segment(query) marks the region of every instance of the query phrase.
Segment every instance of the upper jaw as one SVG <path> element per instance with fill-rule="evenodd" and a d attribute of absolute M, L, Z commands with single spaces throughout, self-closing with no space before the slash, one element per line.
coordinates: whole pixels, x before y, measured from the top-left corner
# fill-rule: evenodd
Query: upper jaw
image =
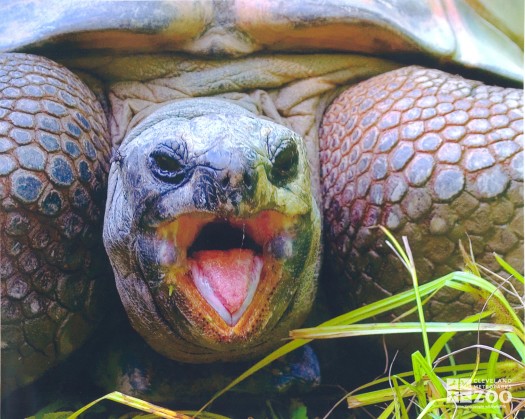
<path fill-rule="evenodd" d="M 258 311 L 268 305 L 272 293 L 280 282 L 283 265 L 292 255 L 294 218 L 272 210 L 265 210 L 249 218 L 231 217 L 224 218 L 208 213 L 198 212 L 182 214 L 172 221 L 161 224 L 157 229 L 157 235 L 160 239 L 159 256 L 160 265 L 165 274 L 164 281 L 170 290 L 176 290 L 189 304 L 212 320 L 221 335 L 241 335 L 245 333 L 244 329 L 251 323 L 250 317 L 259 317 Z M 186 310 L 185 317 L 193 317 L 193 310 Z"/>

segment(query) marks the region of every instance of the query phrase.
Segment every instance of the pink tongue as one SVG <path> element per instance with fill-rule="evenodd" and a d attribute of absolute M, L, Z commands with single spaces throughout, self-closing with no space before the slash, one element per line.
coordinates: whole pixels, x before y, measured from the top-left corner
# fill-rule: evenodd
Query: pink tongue
<path fill-rule="evenodd" d="M 227 251 L 211 250 L 201 251 L 197 252 L 193 255 L 193 259 L 197 264 L 201 274 L 209 284 L 213 292 L 230 314 L 237 312 L 247 297 L 250 281 L 253 274 L 254 266 L 254 259 L 255 255 L 253 251 L 246 249 L 232 249 Z"/>

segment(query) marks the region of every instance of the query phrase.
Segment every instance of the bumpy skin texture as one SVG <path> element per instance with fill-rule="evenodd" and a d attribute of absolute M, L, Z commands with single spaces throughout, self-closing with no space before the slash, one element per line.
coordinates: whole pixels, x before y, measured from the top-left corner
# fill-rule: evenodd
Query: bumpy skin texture
<path fill-rule="evenodd" d="M 410 278 L 384 242 L 384 235 L 369 226 L 384 225 L 398 237 L 408 236 L 422 283 L 463 266 L 458 246 L 460 239 L 468 250 L 470 238 L 477 261 L 494 270 L 499 271 L 491 252 L 495 252 L 521 270 L 523 250 L 523 94 L 521 90 L 486 86 L 479 82 L 467 80 L 438 71 L 414 67 L 408 67 L 378 76 L 348 89 L 335 100 L 325 113 L 320 133 L 324 212 L 329 254 L 334 261 L 338 272 L 346 279 L 338 285 L 343 299 L 359 304 L 379 299 L 408 287 Z M 451 291 L 446 291 L 429 305 L 430 315 L 444 320 L 464 316 L 475 301 Z"/>
<path fill-rule="evenodd" d="M 2 320 L 2 390 L 6 391 L 31 381 L 71 352 L 83 342 L 95 326 L 104 306 L 104 287 L 111 282 L 102 242 L 102 220 L 107 178 L 109 147 L 105 117 L 94 96 L 84 84 L 68 70 L 47 59 L 23 54 L 5 54 L 0 57 L 0 241 L 2 245 L 0 257 Z"/>
<path fill-rule="evenodd" d="M 132 325 L 154 349 L 166 357 L 184 362 L 234 361 L 260 355 L 278 345 L 291 329 L 299 326 L 309 312 L 315 296 L 320 253 L 321 220 L 313 195 L 307 158 L 302 139 L 291 130 L 262 118 L 229 101 L 206 98 L 170 102 L 160 107 L 131 131 L 119 148 L 118 157 L 111 166 L 104 229 L 104 242 L 115 273 L 117 288 Z M 210 226 L 218 220 L 243 226 L 243 239 L 234 248 L 246 248 L 249 238 L 261 234 L 259 255 L 265 260 L 255 298 L 237 324 L 229 327 L 202 297 L 188 268 L 188 259 L 193 258 L 190 247 L 199 240 L 181 237 L 191 235 L 192 221 L 207 218 Z M 289 145 L 295 150 L 296 157 L 282 174 L 278 158 Z M 230 228 L 212 239 L 228 242 L 234 230 Z M 272 212 L 274 217 L 257 219 L 255 226 L 249 220 Z M 164 166 L 157 158 L 161 155 L 172 164 Z M 160 232 L 166 229 L 175 233 L 166 236 Z"/>

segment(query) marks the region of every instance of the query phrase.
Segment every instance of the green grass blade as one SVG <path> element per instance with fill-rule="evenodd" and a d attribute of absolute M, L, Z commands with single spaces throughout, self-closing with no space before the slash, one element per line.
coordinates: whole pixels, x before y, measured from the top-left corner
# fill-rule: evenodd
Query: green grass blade
<path fill-rule="evenodd" d="M 431 359 L 434 361 L 441 351 L 445 346 L 453 337 L 457 332 L 455 331 L 450 331 L 448 332 L 443 332 L 434 343 L 431 348 Z M 488 317 L 488 316 L 492 315 L 492 311 L 484 311 L 484 312 L 473 315 L 461 320 L 461 323 L 471 323 L 478 322 L 484 318 Z"/>
<path fill-rule="evenodd" d="M 401 389 L 398 383 L 398 380 L 394 375 L 391 380 L 393 385 L 393 391 L 395 396 L 396 412 L 397 416 L 401 417 L 403 419 L 409 419 L 409 417 L 405 406 Z"/>
<path fill-rule="evenodd" d="M 134 397 L 125 395 L 125 394 L 115 391 L 104 396 L 92 402 L 70 415 L 67 419 L 75 419 L 94 405 L 104 400 L 109 400 L 126 405 L 135 409 L 154 414 L 161 418 L 174 419 L 191 419 L 191 417 L 184 414 L 169 410 Z"/>
<path fill-rule="evenodd" d="M 106 399 L 108 395 L 107 395 L 97 399 L 78 410 L 69 416 L 68 415 L 68 419 L 76 419 L 78 416 L 86 411 L 96 404 Z"/>
<path fill-rule="evenodd" d="M 438 416 L 432 415 L 431 411 L 435 409 L 438 409 L 443 407 L 446 406 L 446 398 L 444 399 L 434 399 L 432 400 L 428 403 L 417 417 L 417 419 L 425 419 L 431 417 L 440 417 Z"/>
<path fill-rule="evenodd" d="M 203 412 L 199 413 L 196 411 L 187 411 L 185 410 L 178 413 L 183 414 L 191 418 L 206 419 L 231 419 L 225 416 L 209 412 Z M 155 414 L 148 414 L 142 415 L 134 415 L 133 418 L 148 419 L 157 419 L 159 416 Z"/>
<path fill-rule="evenodd" d="M 412 253 L 406 236 L 402 237 L 405 247 L 407 255 L 408 254 L 410 261 L 410 267 L 409 272 L 412 279 L 413 288 L 415 292 L 416 303 L 418 311 L 418 315 L 421 326 L 421 335 L 423 340 L 423 344 L 425 352 L 425 356 L 429 364 L 431 363 L 430 352 L 430 347 L 426 327 L 426 323 L 424 315 L 421 295 L 419 292 L 419 285 L 417 273 L 414 262 Z"/>
<path fill-rule="evenodd" d="M 394 410 L 395 408 L 395 404 L 396 403 L 392 402 L 387 407 L 381 414 L 378 418 L 379 419 L 388 419 L 392 416 L 390 416 Z"/>
<path fill-rule="evenodd" d="M 348 396 L 347 398 L 348 408 L 356 408 L 365 406 L 370 405 L 378 404 L 391 401 L 394 399 L 394 396 L 391 388 L 386 388 L 384 389 L 376 390 L 361 394 Z M 408 386 L 404 385 L 399 387 L 399 393 L 401 398 L 409 397 L 414 395 L 414 391 Z"/>
<path fill-rule="evenodd" d="M 422 333 L 422 325 L 418 322 L 404 322 L 400 323 L 383 323 L 357 324 L 337 326 L 329 326 L 309 328 L 295 330 L 290 333 L 292 338 L 303 339 L 326 339 L 346 337 L 362 336 L 396 334 L 411 333 Z M 430 322 L 426 324 L 426 331 L 430 333 L 452 333 L 478 331 L 509 332 L 515 332 L 516 330 L 513 325 L 486 323 L 466 323 Z"/>
<path fill-rule="evenodd" d="M 454 278 L 448 285 L 455 289 L 459 289 L 463 290 L 460 286 L 466 284 L 472 285 L 486 292 L 491 296 L 496 299 L 501 306 L 510 316 L 514 325 L 520 332 L 521 337 L 525 340 L 525 327 L 522 320 L 518 316 L 515 310 L 510 305 L 510 304 L 499 289 L 492 283 L 484 279 L 471 274 L 464 275 L 460 275 L 454 276 Z"/>
<path fill-rule="evenodd" d="M 386 313 L 410 303 L 412 303 L 415 297 L 415 289 L 411 289 L 383 299 L 343 314 L 321 324 L 320 326 L 351 324 L 364 320 L 371 317 Z M 469 273 L 461 272 L 454 272 L 419 286 L 419 292 L 421 296 L 425 296 L 434 292 L 450 284 L 454 284 L 459 281 L 472 280 L 477 277 Z"/>
<path fill-rule="evenodd" d="M 466 251 L 461 241 L 459 241 L 459 250 L 462 257 L 465 265 L 464 269 L 470 272 L 479 277 L 481 277 L 481 274 L 475 260 L 473 253 L 472 244 L 469 236 L 468 238 L 469 244 L 470 254 Z"/>
<path fill-rule="evenodd" d="M 397 374 L 393 376 L 405 384 L 399 386 L 399 397 L 406 398 L 417 394 L 417 387 L 405 381 L 402 377 L 413 377 L 415 381 L 419 378 L 425 398 L 428 390 L 434 390 L 433 395 L 434 399 L 440 399 L 446 395 L 446 390 L 441 383 L 448 378 L 472 378 L 472 371 L 479 367 L 479 371 L 475 378 L 479 380 L 485 380 L 489 379 L 495 381 L 500 378 L 508 378 L 515 375 L 518 367 L 514 362 L 508 361 L 497 362 L 494 375 L 489 376 L 487 372 L 487 367 L 488 363 L 482 363 L 478 365 L 474 363 L 464 364 L 459 364 L 455 366 L 449 366 L 429 368 L 424 357 L 419 352 L 414 362 L 417 364 L 413 371 Z M 382 403 L 394 400 L 395 396 L 391 388 L 380 389 L 358 394 L 353 394 L 357 391 L 389 382 L 393 377 L 383 377 L 361 386 L 353 392 L 347 398 L 348 404 L 350 408 L 355 408 L 369 405 Z M 456 374 L 442 376 L 440 380 L 436 374 L 448 373 L 452 373 Z M 519 371 L 524 371 L 522 367 Z"/>
<path fill-rule="evenodd" d="M 497 351 L 501 350 L 506 339 L 505 335 L 502 335 L 496 342 L 493 346 L 493 348 L 497 350 L 490 353 L 489 359 L 487 367 L 487 373 L 489 377 L 493 377 L 495 376 L 495 372 L 496 366 L 498 360 L 499 354 Z"/>
<path fill-rule="evenodd" d="M 522 362 L 524 362 L 525 364 L 525 343 L 524 341 L 519 339 L 519 337 L 515 334 L 511 333 L 507 333 L 505 336 L 512 344 L 516 350 L 518 354 L 520 354 Z"/>
<path fill-rule="evenodd" d="M 502 268 L 523 284 L 524 284 L 524 277 L 515 269 L 503 259 L 500 257 L 495 253 L 494 252 L 494 256 L 497 261 Z"/>
<path fill-rule="evenodd" d="M 382 226 L 378 226 L 387 237 L 390 241 L 390 244 L 394 246 L 392 248 L 400 258 L 401 262 L 407 267 L 411 265 L 409 256 L 407 254 L 403 248 L 397 240 L 389 230 Z"/>
<path fill-rule="evenodd" d="M 427 386 L 431 390 L 433 394 L 437 393 L 439 398 L 443 398 L 446 397 L 446 390 L 434 371 L 431 363 L 428 363 L 427 359 L 423 357 L 419 351 L 412 354 L 412 368 L 414 372 L 414 376 L 416 383 L 416 392 L 420 406 L 424 408 L 428 403 L 426 395 Z"/>
<path fill-rule="evenodd" d="M 394 319 L 393 318 L 392 323 L 398 322 L 402 320 L 402 319 L 411 315 L 416 312 L 417 312 L 417 305 L 416 305 L 405 311 Z M 426 305 L 439 291 L 440 290 L 436 290 L 425 297 L 426 298 L 422 301 L 423 305 Z"/>
<path fill-rule="evenodd" d="M 433 369 L 437 373 L 449 373 L 451 372 L 455 374 L 454 378 L 458 377 L 469 376 L 469 371 L 471 371 L 477 366 L 473 362 L 468 364 L 459 364 L 452 366 L 439 366 Z M 364 384 L 359 387 L 352 392 L 353 393 L 372 387 L 380 385 L 389 381 L 391 377 L 383 377 Z M 405 372 L 396 374 L 396 378 L 402 381 L 407 385 L 409 385 L 404 378 L 409 378 L 414 376 L 414 372 L 412 371 Z M 482 363 L 479 367 L 485 369 L 488 363 Z M 508 360 L 503 362 L 508 363 Z M 501 363 L 498 363 L 498 367 Z M 412 395 L 413 393 L 409 394 Z"/>

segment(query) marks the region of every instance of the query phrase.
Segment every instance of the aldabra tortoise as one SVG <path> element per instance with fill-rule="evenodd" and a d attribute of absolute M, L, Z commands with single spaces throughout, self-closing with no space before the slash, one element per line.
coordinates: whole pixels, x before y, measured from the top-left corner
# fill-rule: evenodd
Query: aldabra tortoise
<path fill-rule="evenodd" d="M 0 35 L 1 56 L 0 75 L 0 151 L 3 392 L 27 384 L 66 357 L 87 339 L 106 309 L 115 305 L 107 251 L 121 300 L 133 327 L 154 349 L 167 358 L 190 363 L 240 360 L 264 354 L 303 322 L 314 301 L 321 254 L 321 218 L 323 214 L 326 242 L 325 263 L 342 275 L 339 294 L 360 304 L 407 287 L 406 278 L 372 226 L 381 224 L 410 240 L 423 279 L 462 267 L 457 241 L 470 239 L 477 259 L 491 266 L 491 252 L 497 252 L 515 266 L 522 266 L 523 240 L 523 149 L 522 90 L 492 86 L 412 64 L 437 67 L 510 86 L 522 83 L 523 23 L 510 19 L 524 14 L 484 8 L 474 1 L 381 1 L 277 2 L 228 1 L 78 2 L 11 1 L 3 7 Z M 450 317 L 472 303 L 449 293 L 429 307 Z"/>

